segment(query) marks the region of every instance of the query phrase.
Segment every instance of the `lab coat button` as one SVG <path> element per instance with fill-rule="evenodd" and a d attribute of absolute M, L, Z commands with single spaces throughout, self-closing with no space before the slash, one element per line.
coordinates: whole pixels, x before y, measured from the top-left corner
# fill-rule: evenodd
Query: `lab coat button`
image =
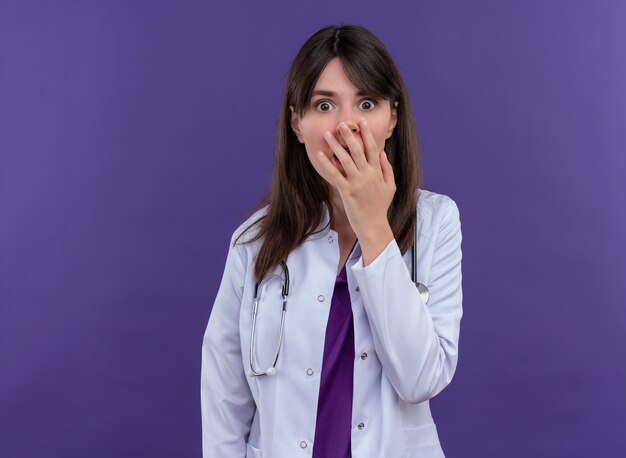
<path fill-rule="evenodd" d="M 306 372 L 308 374 L 306 375 L 312 376 L 314 374 L 314 370 L 312 368 L 308 368 Z"/>
<path fill-rule="evenodd" d="M 319 295 L 317 299 L 320 302 L 324 302 L 325 298 L 323 295 Z"/>
<path fill-rule="evenodd" d="M 332 235 L 331 235 L 329 236 L 328 237 L 328 241 L 329 243 L 333 243 L 334 239 Z"/>
<path fill-rule="evenodd" d="M 359 286 L 356 286 L 355 290 L 357 291 L 355 292 L 359 292 L 360 290 Z"/>
<path fill-rule="evenodd" d="M 363 430 L 365 428 L 365 424 L 362 422 L 360 422 L 357 427 L 358 427 L 359 430 Z"/>
<path fill-rule="evenodd" d="M 360 356 L 361 360 L 366 360 L 368 356 L 366 352 L 362 352 Z"/>
<path fill-rule="evenodd" d="M 303 449 L 307 448 L 307 444 L 308 445 L 306 441 L 301 441 L 300 443 L 300 447 Z"/>

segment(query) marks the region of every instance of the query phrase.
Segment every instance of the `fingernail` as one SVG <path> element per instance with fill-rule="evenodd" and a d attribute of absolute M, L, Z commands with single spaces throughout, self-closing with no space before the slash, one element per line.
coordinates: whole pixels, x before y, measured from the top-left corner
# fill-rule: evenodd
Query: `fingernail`
<path fill-rule="evenodd" d="M 332 135 L 330 131 L 326 131 L 328 132 L 325 132 L 324 136 L 327 138 L 330 138 L 328 139 L 332 138 Z"/>

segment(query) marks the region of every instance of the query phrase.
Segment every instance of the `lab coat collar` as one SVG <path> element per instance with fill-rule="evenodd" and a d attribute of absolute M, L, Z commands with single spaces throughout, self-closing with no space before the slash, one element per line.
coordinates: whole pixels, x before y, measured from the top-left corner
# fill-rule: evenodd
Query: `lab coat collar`
<path fill-rule="evenodd" d="M 316 228 L 313 234 L 309 236 L 306 240 L 309 241 L 317 241 L 328 236 L 332 236 L 338 239 L 338 233 L 330 228 L 330 212 L 328 206 L 326 202 L 322 202 L 322 218 L 320 224 Z M 349 257 L 350 260 L 357 259 L 361 256 L 361 249 L 358 240 L 352 252 Z"/>

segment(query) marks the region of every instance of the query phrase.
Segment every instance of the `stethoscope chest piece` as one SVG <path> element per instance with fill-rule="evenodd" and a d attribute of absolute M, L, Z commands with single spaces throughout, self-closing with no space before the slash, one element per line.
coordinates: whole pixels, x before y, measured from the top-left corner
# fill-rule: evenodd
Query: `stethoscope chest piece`
<path fill-rule="evenodd" d="M 427 303 L 429 299 L 429 291 L 427 286 L 421 283 L 417 282 L 415 284 L 421 297 L 425 304 L 426 303 Z"/>
<path fill-rule="evenodd" d="M 429 299 L 429 291 L 428 287 L 424 284 L 417 281 L 417 251 L 416 242 L 414 242 L 412 248 L 412 280 L 417 288 L 420 295 L 425 304 Z"/>

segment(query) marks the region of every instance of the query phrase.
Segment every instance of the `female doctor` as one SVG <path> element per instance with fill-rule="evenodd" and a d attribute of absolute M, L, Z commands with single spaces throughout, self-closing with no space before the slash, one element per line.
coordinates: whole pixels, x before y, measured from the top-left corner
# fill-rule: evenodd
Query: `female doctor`
<path fill-rule="evenodd" d="M 265 457 L 271 458 L 444 457 L 428 401 L 450 383 L 457 365 L 460 322 L 462 313 L 460 213 L 453 199 L 421 188 L 417 138 L 407 92 L 397 67 L 381 42 L 363 27 L 346 25 L 323 28 L 307 40 L 291 65 L 280 113 L 271 190 L 256 212 L 233 233 L 224 272 L 204 337 L 202 348 L 201 397 L 204 458 Z"/>

